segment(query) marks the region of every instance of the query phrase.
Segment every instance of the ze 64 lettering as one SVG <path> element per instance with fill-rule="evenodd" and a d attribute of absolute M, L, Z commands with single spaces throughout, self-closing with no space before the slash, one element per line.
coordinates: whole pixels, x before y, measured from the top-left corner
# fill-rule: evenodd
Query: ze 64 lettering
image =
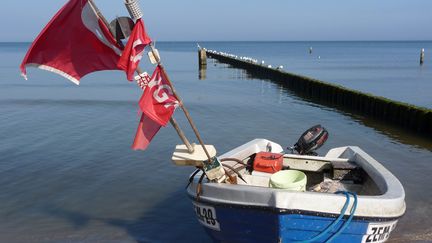
<path fill-rule="evenodd" d="M 363 242 L 382 242 L 386 241 L 389 237 L 391 232 L 392 232 L 396 225 L 396 222 L 393 223 L 384 225 L 370 225 L 368 229 L 367 234 L 364 239 Z"/>

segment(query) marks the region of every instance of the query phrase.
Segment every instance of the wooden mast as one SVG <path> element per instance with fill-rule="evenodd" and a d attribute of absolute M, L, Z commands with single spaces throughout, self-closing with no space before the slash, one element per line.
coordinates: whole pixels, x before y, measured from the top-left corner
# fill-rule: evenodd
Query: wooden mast
<path fill-rule="evenodd" d="M 180 106 L 184 113 L 198 140 L 208 160 L 198 160 L 203 163 L 197 167 L 201 168 L 209 180 L 220 182 L 226 179 L 224 168 L 221 163 L 216 156 L 216 152 L 213 147 L 212 155 L 210 155 L 209 151 L 203 141 L 200 134 L 191 117 L 189 111 L 188 111 L 179 95 L 177 94 L 173 85 L 161 62 L 159 55 L 153 44 L 154 43 L 150 43 L 151 50 L 154 58 L 161 69 L 162 73 L 165 77 L 174 95 L 178 101 Z M 125 3 L 131 17 L 135 22 L 140 19 L 141 19 L 143 15 L 139 6 L 137 0 L 125 0 Z M 189 154 L 193 156 L 194 148 L 190 144 L 178 125 L 174 119 L 171 119 L 171 123 L 174 127 L 180 137 L 183 141 L 187 147 Z M 108 22 L 97 8 L 92 0 L 88 0 L 90 4 L 95 10 L 95 11 L 104 23 L 109 26 Z M 138 76 L 142 72 L 137 68 Z"/>
<path fill-rule="evenodd" d="M 208 151 L 201 137 L 199 132 L 192 119 L 189 112 L 182 101 L 182 100 L 175 90 L 174 86 L 172 84 L 168 75 L 165 70 L 158 54 L 154 47 L 153 43 L 150 43 L 151 50 L 154 57 L 157 63 L 160 67 L 167 80 L 169 85 L 171 88 L 174 95 L 178 101 L 180 106 L 184 113 L 197 138 L 200 144 L 208 159 L 208 163 L 212 164 L 213 160 Z M 132 19 L 135 21 L 142 18 L 143 14 L 138 4 L 137 0 L 125 0 L 125 3 L 127 6 L 128 11 Z"/>
<path fill-rule="evenodd" d="M 172 90 L 174 95 L 177 99 L 179 101 L 179 105 L 183 111 L 187 119 L 197 138 L 204 151 L 205 152 L 209 162 L 212 163 L 212 159 L 203 141 L 197 128 L 192 119 L 188 110 L 184 105 L 183 101 L 177 93 L 168 75 L 165 70 L 157 53 L 154 47 L 153 43 L 151 43 L 150 46 L 154 56 L 155 57 L 157 62 L 166 78 Z"/>
<path fill-rule="evenodd" d="M 151 43 L 150 46 L 154 56 L 155 56 L 156 60 L 167 80 L 172 90 L 174 95 L 179 102 L 180 107 L 183 111 L 188 121 L 205 153 L 207 157 L 209 162 L 212 163 L 212 158 L 209 153 L 205 145 L 197 128 L 192 119 L 188 110 L 184 105 L 182 100 L 175 90 L 174 86 L 172 84 L 168 75 L 165 70 L 161 61 L 155 50 L 153 43 Z M 190 143 L 187 139 L 177 123 L 173 118 L 170 121 L 172 125 L 173 125 L 179 136 L 185 144 L 188 149 L 189 153 L 192 153 L 194 150 Z M 107 20 L 100 11 L 94 3 L 93 0 L 89 0 L 89 2 L 95 10 L 97 14 L 106 25 L 109 26 L 109 24 Z M 138 74 L 142 73 L 139 67 L 137 70 Z M 124 0 L 128 3 L 131 3 L 131 0 Z"/>
<path fill-rule="evenodd" d="M 182 141 L 186 146 L 189 153 L 193 153 L 194 152 L 194 148 L 189 141 L 182 130 L 181 129 L 177 122 L 173 117 L 172 119 L 171 117 L 170 122 L 176 131 L 178 135 Z M 104 23 L 106 26 L 110 26 L 109 22 L 107 20 L 100 11 L 96 5 L 93 0 L 89 0 L 89 4 L 91 5 L 95 12 L 98 16 Z M 143 72 L 139 66 L 136 71 L 139 76 Z M 122 46 L 123 48 L 123 44 L 122 43 L 118 43 Z"/>

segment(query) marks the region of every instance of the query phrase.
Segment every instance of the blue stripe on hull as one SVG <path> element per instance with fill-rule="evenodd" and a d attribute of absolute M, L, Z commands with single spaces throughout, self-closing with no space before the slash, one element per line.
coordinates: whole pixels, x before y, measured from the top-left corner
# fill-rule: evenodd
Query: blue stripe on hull
<path fill-rule="evenodd" d="M 276 242 L 283 242 L 283 243 L 309 240 L 323 231 L 332 223 L 334 222 L 335 218 L 329 218 L 318 216 L 295 214 L 280 214 L 276 212 L 246 208 L 236 208 L 204 204 L 214 207 L 217 213 L 217 219 L 220 225 L 220 231 L 213 230 L 206 227 L 205 228 L 209 235 L 213 238 L 215 242 Z M 367 231 L 369 221 L 353 220 L 347 228 L 336 238 L 331 242 L 362 242 L 363 237 Z M 324 242 L 329 238 L 340 228 L 344 221 L 341 221 L 335 228 L 326 235 L 314 242 Z"/>
<path fill-rule="evenodd" d="M 313 238 L 322 232 L 335 221 L 335 218 L 328 218 L 315 216 L 292 214 L 286 215 L 279 215 L 279 225 L 282 242 L 286 242 L 305 241 Z M 366 233 L 369 222 L 363 221 L 353 220 L 345 230 L 331 242 L 361 242 L 363 237 Z M 338 231 L 346 221 L 343 220 L 335 226 L 328 234 L 324 235 L 314 242 L 324 242 Z"/>

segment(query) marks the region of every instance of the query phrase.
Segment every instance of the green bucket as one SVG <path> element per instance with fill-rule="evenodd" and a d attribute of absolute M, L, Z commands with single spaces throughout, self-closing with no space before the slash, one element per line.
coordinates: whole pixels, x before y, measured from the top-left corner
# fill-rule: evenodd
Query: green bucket
<path fill-rule="evenodd" d="M 283 189 L 295 191 L 305 191 L 306 188 L 307 178 L 306 174 L 300 171 L 294 170 L 282 170 L 272 175 L 270 179 L 269 186 L 272 188 Z"/>

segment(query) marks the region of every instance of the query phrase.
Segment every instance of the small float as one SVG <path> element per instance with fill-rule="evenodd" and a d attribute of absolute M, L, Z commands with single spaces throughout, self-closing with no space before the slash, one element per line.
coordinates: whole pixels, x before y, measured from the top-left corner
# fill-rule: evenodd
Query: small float
<path fill-rule="evenodd" d="M 324 143 L 328 135 L 323 127 L 318 125 L 305 132 L 289 153 L 285 153 L 280 144 L 264 139 L 255 139 L 232 150 L 218 157 L 227 173 L 226 183 L 215 183 L 206 179 L 201 170 L 192 173 L 186 194 L 191 198 L 198 221 L 203 225 L 207 233 L 217 242 L 385 242 L 395 228 L 398 220 L 405 212 L 405 195 L 403 187 L 397 178 L 376 160 L 358 147 L 349 146 L 330 149 L 325 156 L 318 156 L 314 151 Z M 287 174 L 286 181 L 281 180 L 283 174 L 290 171 L 295 173 Z"/>

